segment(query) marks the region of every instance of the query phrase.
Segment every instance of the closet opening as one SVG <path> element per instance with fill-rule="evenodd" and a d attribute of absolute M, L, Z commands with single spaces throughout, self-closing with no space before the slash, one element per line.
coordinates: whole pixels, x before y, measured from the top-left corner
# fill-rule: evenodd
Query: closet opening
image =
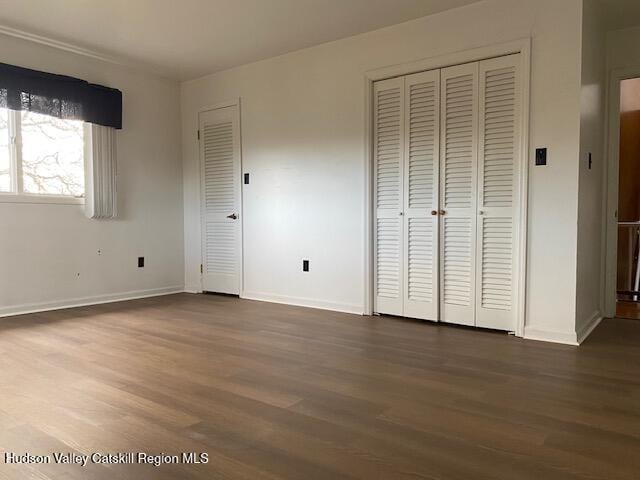
<path fill-rule="evenodd" d="M 524 321 L 524 258 L 526 234 L 527 83 L 528 67 L 523 52 L 424 70 L 418 73 L 373 79 L 371 86 L 371 262 L 371 313 L 505 331 L 522 336 Z"/>

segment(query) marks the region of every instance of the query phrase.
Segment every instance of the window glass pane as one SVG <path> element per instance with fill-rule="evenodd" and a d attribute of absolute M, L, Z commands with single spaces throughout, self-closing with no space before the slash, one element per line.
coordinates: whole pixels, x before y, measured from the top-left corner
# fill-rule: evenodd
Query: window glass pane
<path fill-rule="evenodd" d="M 9 110 L 0 107 L 0 192 L 9 192 L 11 189 L 10 164 L 10 150 L 9 123 L 8 125 L 9 117 Z"/>
<path fill-rule="evenodd" d="M 31 112 L 23 111 L 21 116 L 23 190 L 27 193 L 38 194 L 49 194 L 79 196 L 84 194 L 84 156 L 83 121 L 64 120 Z"/>

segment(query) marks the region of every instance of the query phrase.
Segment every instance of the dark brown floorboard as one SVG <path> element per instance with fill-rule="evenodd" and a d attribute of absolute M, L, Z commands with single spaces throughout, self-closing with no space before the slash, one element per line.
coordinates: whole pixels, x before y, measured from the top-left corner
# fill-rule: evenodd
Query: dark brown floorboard
<path fill-rule="evenodd" d="M 640 302 L 622 301 L 618 299 L 616 306 L 616 316 L 620 318 L 633 319 L 640 320 Z"/>
<path fill-rule="evenodd" d="M 207 452 L 211 461 L 205 465 L 90 465 L 85 467 L 58 465 L 5 465 L 0 456 L 0 479 L 461 479 L 640 479 L 640 321 L 606 319 L 581 348 L 521 340 L 504 334 L 384 317 L 366 317 L 220 297 L 183 294 L 142 300 L 0 319 L 0 450 L 47 455 L 53 452 L 139 452 L 178 454 L 184 451 Z"/>

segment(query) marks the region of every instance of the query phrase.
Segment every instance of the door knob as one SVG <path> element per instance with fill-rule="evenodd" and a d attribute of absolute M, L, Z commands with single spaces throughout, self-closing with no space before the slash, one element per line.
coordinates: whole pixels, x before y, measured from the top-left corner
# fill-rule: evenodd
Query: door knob
<path fill-rule="evenodd" d="M 438 211 L 436 210 L 432 210 L 431 213 L 432 216 L 436 216 L 438 215 Z"/>
<path fill-rule="evenodd" d="M 444 210 L 440 210 L 439 213 L 441 215 L 445 215 L 446 213 L 446 211 Z"/>
<path fill-rule="evenodd" d="M 484 215 L 484 211 L 481 210 L 478 212 L 480 216 Z"/>
<path fill-rule="evenodd" d="M 235 220 L 238 218 L 236 214 L 234 213 L 232 214 L 227 216 L 227 218 L 229 218 Z"/>

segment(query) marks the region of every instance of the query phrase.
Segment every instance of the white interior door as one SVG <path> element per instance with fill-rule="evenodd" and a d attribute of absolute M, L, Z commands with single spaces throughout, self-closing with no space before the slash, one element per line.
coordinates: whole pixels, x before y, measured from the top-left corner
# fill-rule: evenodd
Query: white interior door
<path fill-rule="evenodd" d="M 404 78 L 397 78 L 374 83 L 374 143 L 373 147 L 375 196 L 374 201 L 376 215 L 374 229 L 374 245 L 375 259 L 374 266 L 375 312 L 394 315 L 403 315 L 403 224 L 402 217 L 403 213 L 404 129 Z"/>
<path fill-rule="evenodd" d="M 514 331 L 516 327 L 515 289 L 518 237 L 517 211 L 519 192 L 521 137 L 521 81 L 519 71 L 520 58 L 518 54 L 480 62 L 480 122 L 478 192 L 477 268 L 478 290 L 476 301 L 476 325 L 482 327 Z"/>
<path fill-rule="evenodd" d="M 239 219 L 241 192 L 241 169 L 239 123 L 239 112 L 237 106 L 230 106 L 200 113 L 199 119 L 199 131 L 200 141 L 202 209 L 202 286 L 204 291 L 232 294 L 240 294 L 241 270 L 241 224 Z"/>
<path fill-rule="evenodd" d="M 478 63 L 472 63 L 443 69 L 441 75 L 441 88 L 440 203 L 441 207 L 440 250 L 440 273 L 441 299 L 440 319 L 445 322 L 467 325 L 475 325 L 476 262 L 476 219 L 478 128 Z"/>
<path fill-rule="evenodd" d="M 405 77 L 404 188 L 404 294 L 404 316 L 434 321 L 438 321 L 438 218 L 439 125 L 440 109 L 440 70 L 415 74 Z"/>

